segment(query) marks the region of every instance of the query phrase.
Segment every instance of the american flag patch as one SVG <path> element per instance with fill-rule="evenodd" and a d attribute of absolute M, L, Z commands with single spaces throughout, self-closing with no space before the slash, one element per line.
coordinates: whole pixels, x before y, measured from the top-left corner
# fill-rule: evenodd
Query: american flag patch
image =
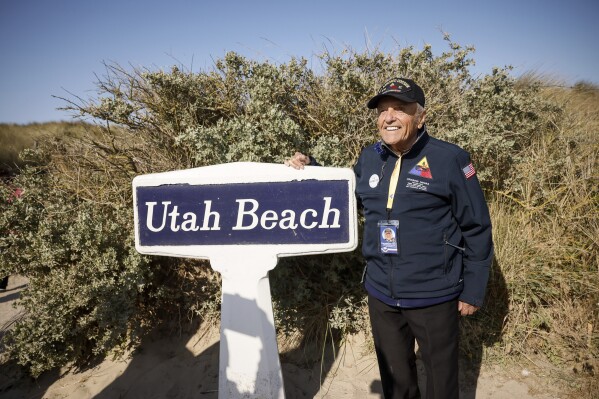
<path fill-rule="evenodd" d="M 462 169 L 466 178 L 468 179 L 475 175 L 476 172 L 472 163 L 471 163 Z"/>

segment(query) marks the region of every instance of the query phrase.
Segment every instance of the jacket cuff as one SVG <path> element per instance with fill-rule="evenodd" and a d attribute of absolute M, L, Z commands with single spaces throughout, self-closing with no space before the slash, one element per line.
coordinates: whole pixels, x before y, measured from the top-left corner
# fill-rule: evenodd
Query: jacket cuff
<path fill-rule="evenodd" d="M 483 304 L 485 296 L 486 288 L 489 276 L 490 262 L 485 261 L 483 262 L 472 262 L 464 261 L 464 287 L 462 292 L 459 297 L 459 300 L 475 306 L 481 307 Z"/>

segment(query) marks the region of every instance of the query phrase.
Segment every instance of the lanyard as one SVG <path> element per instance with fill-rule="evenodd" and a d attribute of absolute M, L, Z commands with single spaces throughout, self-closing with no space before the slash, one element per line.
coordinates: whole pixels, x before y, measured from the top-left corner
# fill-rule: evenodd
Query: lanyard
<path fill-rule="evenodd" d="M 389 190 L 388 194 L 387 207 L 388 216 L 390 214 L 392 207 L 396 189 L 401 169 L 401 162 L 402 156 L 400 155 L 397 160 L 393 171 L 390 178 Z"/>

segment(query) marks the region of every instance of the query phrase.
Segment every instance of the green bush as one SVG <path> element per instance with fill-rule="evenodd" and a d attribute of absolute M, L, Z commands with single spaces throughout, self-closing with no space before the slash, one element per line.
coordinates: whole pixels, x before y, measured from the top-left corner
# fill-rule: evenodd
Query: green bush
<path fill-rule="evenodd" d="M 216 313 L 219 287 L 217 277 L 198 261 L 178 262 L 173 259 L 142 256 L 135 250 L 133 236 L 133 218 L 130 205 L 130 179 L 126 178 L 127 157 L 113 153 L 111 162 L 104 146 L 103 156 L 85 154 L 87 146 L 57 141 L 44 143 L 44 148 L 24 153 L 24 158 L 31 165 L 12 181 L 1 186 L 0 198 L 10 200 L 0 202 L 0 231 L 7 232 L 0 237 L 1 273 L 25 275 L 29 280 L 28 288 L 21 294 L 20 303 L 27 313 L 4 338 L 8 352 L 36 376 L 44 371 L 67 364 L 81 365 L 98 355 L 117 354 L 138 343 L 146 328 L 163 319 L 165 314 L 178 314 L 178 308 L 183 305 L 189 312 Z M 25 190 L 18 200 L 11 194 L 17 186 Z M 79 184 L 75 179 L 85 180 L 86 184 Z M 202 303 L 208 296 L 212 300 Z"/>
<path fill-rule="evenodd" d="M 2 273 L 20 273 L 31 279 L 21 301 L 28 314 L 6 337 L 12 355 L 36 373 L 135 343 L 151 322 L 177 317 L 218 319 L 220 281 L 205 262 L 137 255 L 133 246 L 131 180 L 135 175 L 236 161 L 280 162 L 297 150 L 314 155 L 325 166 L 352 166 L 363 147 L 377 139 L 374 113 L 364 106 L 381 82 L 392 76 L 409 76 L 421 83 L 427 95 L 427 124 L 431 134 L 469 149 L 487 194 L 496 225 L 497 260 L 490 283 L 489 307 L 476 318 L 464 322 L 469 332 L 462 348 L 467 354 L 477 340 L 506 353 L 515 352 L 505 340 L 517 340 L 519 353 L 565 349 L 576 354 L 597 353 L 596 331 L 577 336 L 580 319 L 567 316 L 564 304 L 578 303 L 591 325 L 597 326 L 597 238 L 596 140 L 596 114 L 597 99 L 590 97 L 592 107 L 571 107 L 572 98 L 544 88 L 541 79 L 515 80 L 508 69 L 494 69 L 487 75 L 472 77 L 469 71 L 474 50 L 447 40 L 448 51 L 436 56 L 429 45 L 420 50 L 408 47 L 388 55 L 377 50 L 361 53 L 350 50 L 318 55 L 320 73 L 313 72 L 304 58 L 278 65 L 250 60 L 232 52 L 216 62 L 212 71 L 192 73 L 174 66 L 169 72 L 107 66 L 107 75 L 98 83 L 99 95 L 86 101 L 68 99 L 65 108 L 101 122 L 102 134 L 75 140 L 51 140 L 30 154 L 32 165 L 11 183 L 25 188 L 25 195 L 15 203 L 2 203 L 0 230 L 12 232 L 0 238 Z M 360 277 L 364 263 L 357 249 L 355 253 L 282 259 L 270 276 L 278 331 L 292 341 L 322 339 L 331 328 L 346 333 L 368 329 Z M 591 126 L 584 136 L 592 145 L 582 146 L 580 134 L 567 134 L 572 130 Z M 569 334 L 552 321 L 558 314 L 561 325 L 572 327 Z"/>

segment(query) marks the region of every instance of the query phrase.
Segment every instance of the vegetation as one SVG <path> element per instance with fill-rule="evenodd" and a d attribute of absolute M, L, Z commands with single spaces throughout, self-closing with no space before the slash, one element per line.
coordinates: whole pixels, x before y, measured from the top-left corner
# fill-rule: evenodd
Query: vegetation
<path fill-rule="evenodd" d="M 5 124 L 0 124 L 0 143 L 2 144 L 0 148 L 0 177 L 8 177 L 18 173 L 25 165 L 25 160 L 19 157 L 20 152 L 26 149 L 33 149 L 37 148 L 39 144 L 54 138 L 61 137 L 62 139 L 75 138 L 81 138 L 85 136 L 95 137 L 101 130 L 79 122 L 74 123 L 60 122 L 50 122 L 41 124 L 35 123 L 27 125 Z"/>
<path fill-rule="evenodd" d="M 420 50 L 408 47 L 389 55 L 376 50 L 360 53 L 350 50 L 319 55 L 323 73 L 315 73 L 302 58 L 278 65 L 250 60 L 231 52 L 216 62 L 213 70 L 193 73 L 174 66 L 169 72 L 106 66 L 106 74 L 98 83 L 99 96 L 89 99 L 66 99 L 66 108 L 98 125 L 77 125 L 87 132 L 68 138 L 62 135 L 45 138 L 21 153 L 20 173 L 2 186 L 1 198 L 8 199 L 16 186 L 24 189 L 24 196 L 0 202 L 0 258 L 0 272 L 25 274 L 30 282 L 20 301 L 28 313 L 4 339 L 10 354 L 34 374 L 70 363 L 83 364 L 95 355 L 107 355 L 132 345 L 157 321 L 195 319 L 218 320 L 220 280 L 204 261 L 141 256 L 134 249 L 130 183 L 135 175 L 237 161 L 281 162 L 296 150 L 312 154 L 326 166 L 352 166 L 363 147 L 376 139 L 374 116 L 364 105 L 380 83 L 391 76 L 409 76 L 422 84 L 427 96 L 427 126 L 434 136 L 457 143 L 471 152 L 492 211 L 496 255 L 485 307 L 476 317 L 463 319 L 462 351 L 470 358 L 545 355 L 554 365 L 575 368 L 571 383 L 581 392 L 597 393 L 599 388 L 592 376 L 597 373 L 599 304 L 599 198 L 597 176 L 599 88 L 582 82 L 573 88 L 550 87 L 534 75 L 515 80 L 508 69 L 496 69 L 478 78 L 469 73 L 474 49 L 447 40 L 448 51 L 435 56 L 429 45 Z M 292 344 L 322 340 L 330 330 L 344 334 L 368 329 L 364 293 L 359 283 L 363 264 L 357 249 L 355 253 L 282 259 L 271 275 L 276 322 L 282 341 Z"/>

